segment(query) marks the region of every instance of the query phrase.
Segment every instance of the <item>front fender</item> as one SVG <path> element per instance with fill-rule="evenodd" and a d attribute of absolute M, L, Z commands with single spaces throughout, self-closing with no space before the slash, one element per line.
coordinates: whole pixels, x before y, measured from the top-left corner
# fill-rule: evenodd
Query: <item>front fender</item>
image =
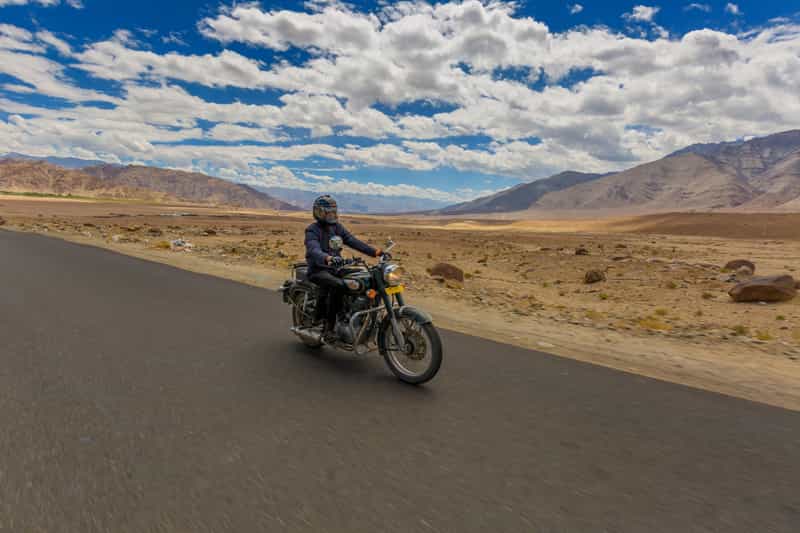
<path fill-rule="evenodd" d="M 396 310 L 396 316 L 403 318 L 409 318 L 422 325 L 429 324 L 433 322 L 432 316 L 428 313 L 422 310 L 412 306 L 403 306 Z"/>
<path fill-rule="evenodd" d="M 409 318 L 421 325 L 432 324 L 432 319 L 431 315 L 424 311 L 411 306 L 403 306 L 399 308 L 395 308 L 395 316 L 398 318 Z M 386 355 L 386 345 L 387 337 L 391 329 L 391 322 L 390 317 L 387 313 L 384 317 L 379 327 L 377 334 L 377 342 L 379 351 L 382 355 Z"/>

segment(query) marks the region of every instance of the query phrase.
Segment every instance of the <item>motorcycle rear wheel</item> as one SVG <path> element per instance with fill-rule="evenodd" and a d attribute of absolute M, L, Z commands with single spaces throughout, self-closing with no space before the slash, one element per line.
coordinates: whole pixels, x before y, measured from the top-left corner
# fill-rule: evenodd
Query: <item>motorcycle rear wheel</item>
<path fill-rule="evenodd" d="M 294 327 L 303 328 L 309 328 L 313 327 L 313 308 L 305 314 L 299 304 L 293 302 L 292 309 L 292 319 Z M 309 340 L 302 337 L 299 337 L 305 346 L 316 349 L 322 347 L 324 343 Z M 308 291 L 298 291 L 307 293 L 309 299 L 316 297 Z M 303 298 L 303 294 L 298 294 L 295 298 L 295 302 L 300 298 L 301 302 Z"/>

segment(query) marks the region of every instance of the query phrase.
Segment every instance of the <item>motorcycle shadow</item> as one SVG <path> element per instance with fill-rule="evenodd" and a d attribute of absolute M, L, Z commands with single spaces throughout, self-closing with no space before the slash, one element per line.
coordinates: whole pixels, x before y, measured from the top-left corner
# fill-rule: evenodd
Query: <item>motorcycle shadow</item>
<path fill-rule="evenodd" d="M 357 356 L 350 352 L 338 350 L 330 347 L 310 348 L 302 344 L 294 342 L 286 345 L 285 354 L 292 368 L 300 372 L 307 377 L 310 371 L 323 373 L 338 381 L 362 385 L 366 383 L 392 385 L 394 394 L 404 389 L 415 395 L 431 394 L 431 390 L 423 386 L 412 386 L 398 380 L 389 369 L 380 354 L 374 353 L 364 356 Z"/>

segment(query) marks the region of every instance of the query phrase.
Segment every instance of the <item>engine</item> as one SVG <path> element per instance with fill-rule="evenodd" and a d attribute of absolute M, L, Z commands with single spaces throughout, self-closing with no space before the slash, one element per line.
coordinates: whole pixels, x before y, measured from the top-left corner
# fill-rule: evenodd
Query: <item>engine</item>
<path fill-rule="evenodd" d="M 368 319 L 367 315 L 363 315 L 357 318 L 354 323 L 354 330 L 352 333 L 349 326 L 352 315 L 360 311 L 366 310 L 370 308 L 370 300 L 365 296 L 358 296 L 354 297 L 349 297 L 345 299 L 343 312 L 340 316 L 340 320 L 337 322 L 336 329 L 337 336 L 343 341 L 350 344 L 354 342 L 353 334 L 357 334 L 363 324 L 363 320 Z"/>

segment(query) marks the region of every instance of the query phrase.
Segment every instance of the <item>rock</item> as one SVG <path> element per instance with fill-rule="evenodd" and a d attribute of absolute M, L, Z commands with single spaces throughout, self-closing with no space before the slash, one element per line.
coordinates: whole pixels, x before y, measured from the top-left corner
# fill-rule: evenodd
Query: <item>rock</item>
<path fill-rule="evenodd" d="M 606 276 L 604 272 L 599 270 L 590 270 L 586 272 L 584 279 L 584 283 L 591 284 L 599 282 L 606 281 Z"/>
<path fill-rule="evenodd" d="M 446 280 L 453 280 L 464 283 L 464 272 L 459 268 L 451 264 L 445 263 L 438 263 L 429 270 L 429 274 L 432 276 L 440 276 Z"/>
<path fill-rule="evenodd" d="M 754 271 L 747 265 L 744 265 L 744 264 L 739 267 L 735 271 L 737 276 L 748 277 L 753 275 Z"/>
<path fill-rule="evenodd" d="M 209 229 L 211 228 L 204 230 L 203 235 L 206 236 L 213 236 L 217 235 L 217 232 L 213 229 Z"/>
<path fill-rule="evenodd" d="M 742 259 L 738 259 L 727 262 L 723 269 L 733 271 L 737 271 L 740 267 L 745 266 L 749 268 L 751 272 L 750 276 L 755 273 L 756 267 L 754 263 L 748 260 Z"/>
<path fill-rule="evenodd" d="M 170 242 L 170 248 L 173 250 L 190 250 L 193 248 L 193 244 L 180 238 Z"/>
<path fill-rule="evenodd" d="M 157 228 L 150 228 L 147 230 L 147 234 L 151 236 L 161 236 L 163 235 L 163 231 L 161 229 Z"/>
<path fill-rule="evenodd" d="M 575 251 L 575 255 L 589 255 L 589 250 L 584 247 L 585 246 L 579 246 Z"/>
<path fill-rule="evenodd" d="M 444 283 L 447 288 L 454 289 L 458 290 L 463 289 L 463 284 L 460 282 L 456 280 L 452 279 L 445 279 Z"/>
<path fill-rule="evenodd" d="M 4 225 L 6 222 L 4 218 L 2 217 L 0 217 L 0 226 Z"/>
<path fill-rule="evenodd" d="M 614 256 L 610 259 L 613 261 L 619 262 L 620 261 L 627 261 L 633 258 L 630 256 Z"/>
<path fill-rule="evenodd" d="M 728 293 L 735 302 L 772 302 L 787 301 L 793 299 L 797 294 L 797 288 L 795 280 L 790 275 L 782 275 L 780 276 L 760 277 L 751 279 L 740 283 L 733 287 Z"/>
<path fill-rule="evenodd" d="M 123 241 L 123 236 L 119 234 L 114 234 L 111 239 L 113 242 L 118 243 Z"/>

